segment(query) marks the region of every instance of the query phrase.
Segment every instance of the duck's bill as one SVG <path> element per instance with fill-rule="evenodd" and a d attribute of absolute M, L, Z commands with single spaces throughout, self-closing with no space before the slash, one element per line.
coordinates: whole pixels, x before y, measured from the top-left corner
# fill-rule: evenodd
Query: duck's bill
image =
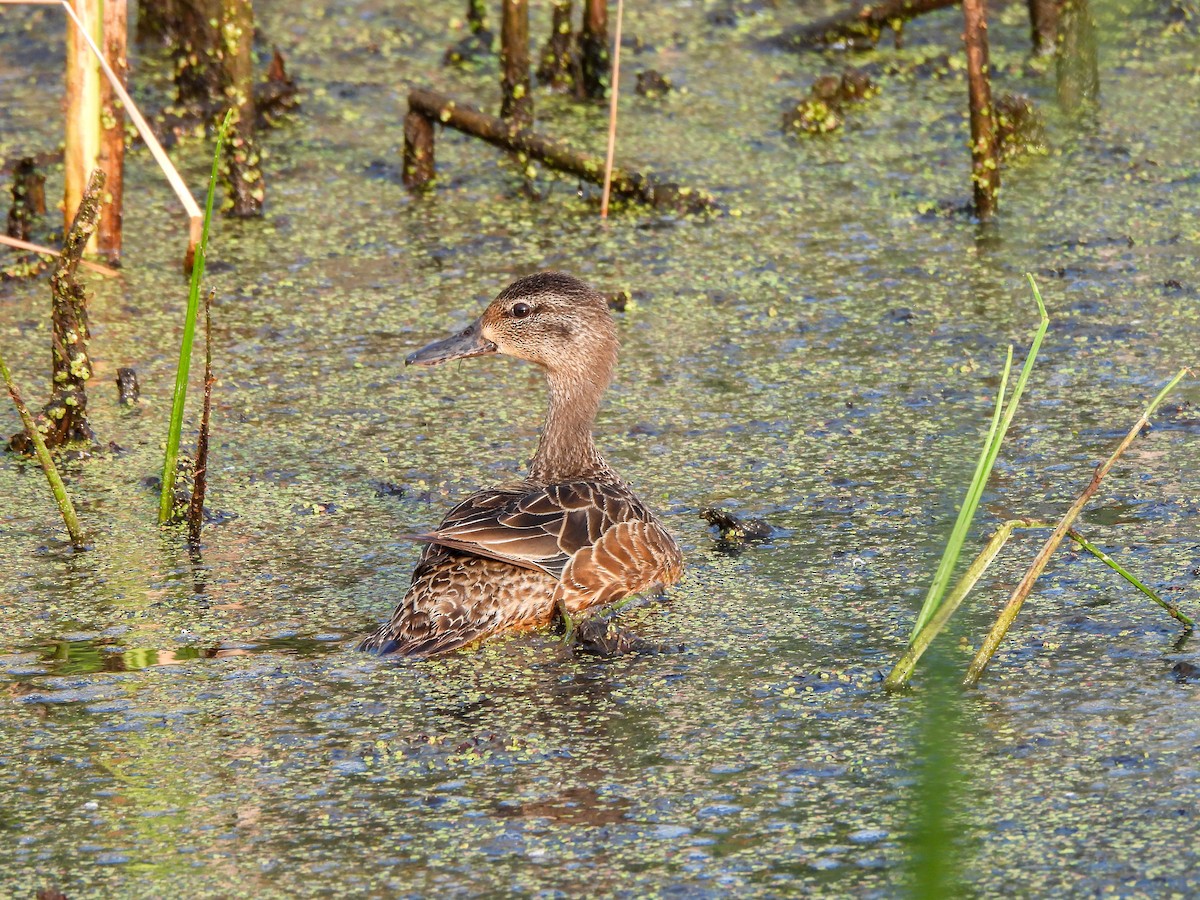
<path fill-rule="evenodd" d="M 405 361 L 406 365 L 434 365 L 451 360 L 464 359 L 497 353 L 496 345 L 482 337 L 480 323 L 477 321 L 465 330 L 451 337 L 430 344 L 408 355 Z"/>

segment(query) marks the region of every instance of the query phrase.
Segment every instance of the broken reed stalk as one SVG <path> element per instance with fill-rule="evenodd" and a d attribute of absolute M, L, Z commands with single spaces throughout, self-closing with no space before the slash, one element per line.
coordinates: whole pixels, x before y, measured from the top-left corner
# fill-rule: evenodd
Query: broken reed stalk
<path fill-rule="evenodd" d="M 602 184 L 604 160 L 574 151 L 564 143 L 526 129 L 516 128 L 510 123 L 428 89 L 415 88 L 408 95 L 403 169 L 405 185 L 418 190 L 427 186 L 435 174 L 433 124 L 439 123 L 511 152 L 522 154 L 557 170 L 571 174 L 594 184 Z M 700 191 L 657 182 L 642 174 L 614 168 L 612 174 L 612 192 L 617 196 L 659 208 L 669 207 L 690 213 L 711 212 L 716 208 L 712 196 Z M 421 117 L 428 121 L 418 123 L 413 117 Z"/>
<path fill-rule="evenodd" d="M 205 318 L 205 360 L 203 405 L 193 473 L 193 489 L 188 511 L 189 543 L 194 547 L 199 547 L 203 518 L 203 508 L 207 482 L 207 472 L 212 389 L 215 379 L 212 372 L 211 323 L 211 305 L 215 295 L 215 289 L 210 289 L 205 298 L 204 306 Z"/>
<path fill-rule="evenodd" d="M 125 118 L 122 105 L 107 77 L 101 80 L 100 101 L 101 139 L 99 153 L 99 164 L 106 176 L 106 193 L 97 234 L 97 246 L 100 253 L 111 262 L 118 264 L 122 251 L 123 195 L 123 173 L 125 146 Z M 102 30 L 104 53 L 108 63 L 123 85 L 126 83 L 128 65 L 126 56 L 127 28 L 127 0 L 103 0 Z"/>
<path fill-rule="evenodd" d="M 98 166 L 101 142 L 101 104 L 100 77 L 96 56 L 89 52 L 88 41 L 101 41 L 101 0 L 72 0 L 68 6 L 79 27 L 66 29 L 65 129 L 64 150 L 64 232 L 70 228 L 80 204 L 91 172 Z M 95 250 L 95 237 L 89 239 L 89 250 Z"/>
<path fill-rule="evenodd" d="M 226 114 L 217 134 L 200 237 L 192 269 L 184 328 L 176 377 L 163 470 L 159 510 L 159 525 L 166 524 L 172 519 L 174 489 L 184 409 L 190 371 L 191 353 L 198 314 L 200 286 L 205 267 L 210 223 L 222 150 L 235 111 L 231 108 Z"/>
<path fill-rule="evenodd" d="M 555 90 L 570 90 L 579 93 L 582 89 L 578 58 L 575 52 L 575 38 L 572 28 L 572 0 L 552 0 L 552 19 L 551 34 L 542 48 L 536 73 L 539 81 Z"/>
<path fill-rule="evenodd" d="M 1047 57 L 1055 54 L 1057 45 L 1058 11 L 1059 12 L 1058 0 L 1027 0 L 1030 16 L 1032 54 L 1037 57 Z"/>
<path fill-rule="evenodd" d="M 1012 348 L 1010 344 L 998 394 L 993 419 L 964 501 L 935 575 L 913 628 L 910 639 L 915 639 L 937 611 L 980 501 L 1003 440 L 1016 412 L 1049 325 L 1049 317 L 1033 275 L 1026 274 L 1039 311 L 1040 320 L 1017 383 L 1005 410 L 1004 397 L 1012 360 Z"/>
<path fill-rule="evenodd" d="M 186 185 L 117 75 L 94 40 L 90 36 L 68 0 L 60 0 L 62 6 L 95 56 L 101 68 L 148 149 L 164 174 L 189 217 L 189 241 L 185 262 L 185 268 L 190 266 L 198 242 L 201 236 L 203 214 Z M 13 2 L 11 0 L 0 0 L 0 5 Z"/>
<path fill-rule="evenodd" d="M 72 503 L 52 458 L 33 417 L 24 403 L 17 387 L 1 355 L 0 358 L 0 373 L 23 423 L 28 440 L 32 443 L 38 460 L 43 470 L 70 537 L 72 545 L 75 549 L 83 549 L 84 545 L 80 525 Z"/>
<path fill-rule="evenodd" d="M 924 13 L 956 6 L 961 0 L 882 0 L 882 2 L 853 7 L 814 22 L 794 26 L 768 40 L 769 44 L 783 49 L 800 50 L 820 49 L 841 44 L 850 45 L 857 49 L 866 49 L 877 45 L 884 27 L 891 27 L 898 31 L 904 22 Z"/>
<path fill-rule="evenodd" d="M 230 126 L 226 146 L 227 199 L 223 209 L 236 217 L 249 218 L 262 216 L 266 192 L 255 130 L 256 112 L 252 47 L 255 27 L 251 0 L 221 0 L 221 26 L 217 33 L 225 98 L 232 104 L 234 118 Z"/>
<path fill-rule="evenodd" d="M 612 179 L 612 170 L 615 152 L 618 109 L 620 56 L 621 41 L 623 18 L 623 0 L 618 0 L 615 28 L 611 90 L 610 94 L 609 125 L 600 213 L 601 219 L 607 219 Z"/>
<path fill-rule="evenodd" d="M 610 71 L 609 44 L 607 34 L 607 0 L 584 0 L 583 22 L 579 39 L 582 91 L 584 97 L 599 100 L 604 98 Z"/>
<path fill-rule="evenodd" d="M 94 436 L 87 419 L 87 383 L 93 373 L 87 347 L 90 339 L 86 291 L 76 277 L 77 267 L 96 230 L 105 182 L 104 173 L 98 168 L 92 171 L 50 278 L 52 297 L 51 318 L 52 377 L 50 398 L 42 408 L 40 431 L 49 446 L 57 447 L 74 442 L 90 442 Z M 13 436 L 8 445 L 17 452 L 31 452 L 30 439 L 22 432 Z"/>
<path fill-rule="evenodd" d="M 1071 115 L 1087 112 L 1097 104 L 1100 91 L 1097 54 L 1096 26 L 1087 0 L 1064 0 L 1059 8 L 1057 23 L 1056 93 L 1060 109 Z"/>
<path fill-rule="evenodd" d="M 963 0 L 964 31 L 967 65 L 972 163 L 973 200 L 975 214 L 981 222 L 989 222 L 996 213 L 1000 187 L 999 146 L 995 115 L 991 97 L 987 27 L 984 0 Z"/>
<path fill-rule="evenodd" d="M 1164 399 L 1189 370 L 1185 368 L 1180 371 L 1158 394 L 1107 460 L 1097 467 L 1090 482 L 1061 519 L 1010 596 L 1004 608 L 970 664 L 964 682 L 965 686 L 974 686 L 979 680 L 1054 552 L 1068 533 L 1084 507 L 1098 489 L 1103 479 L 1148 423 L 1150 418 Z"/>
<path fill-rule="evenodd" d="M 500 64 L 502 94 L 501 117 L 519 127 L 527 127 L 533 122 L 533 102 L 530 77 L 528 0 L 502 0 L 502 11 Z"/>

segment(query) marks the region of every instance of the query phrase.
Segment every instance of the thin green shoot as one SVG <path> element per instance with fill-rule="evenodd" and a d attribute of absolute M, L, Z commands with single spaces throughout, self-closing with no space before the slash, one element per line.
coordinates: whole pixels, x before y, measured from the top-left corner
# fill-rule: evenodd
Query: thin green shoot
<path fill-rule="evenodd" d="M 1118 573 L 1128 582 L 1160 606 L 1189 629 L 1194 627 L 1194 620 L 1180 610 L 1177 606 L 1162 599 L 1157 593 L 1142 582 L 1113 558 L 1090 542 L 1074 529 L 1069 529 L 1067 535 L 1078 545 Z"/>
<path fill-rule="evenodd" d="M 168 435 L 163 468 L 159 512 L 159 524 L 167 524 L 171 519 L 174 506 L 173 498 L 186 397 L 190 371 L 191 355 L 199 309 L 200 287 L 204 274 L 208 242 L 218 171 L 223 147 L 234 112 L 231 107 L 218 130 L 209 182 L 200 242 L 197 247 L 191 277 L 179 362 L 177 369 Z"/>
<path fill-rule="evenodd" d="M 3 378 L 13 402 L 17 409 L 27 434 L 34 446 L 37 458 L 44 472 L 67 529 L 72 545 L 76 549 L 84 549 L 84 543 L 80 526 L 74 507 L 36 423 L 24 402 L 8 368 L 0 355 L 0 374 Z"/>
<path fill-rule="evenodd" d="M 1015 415 L 1049 324 L 1049 317 L 1033 275 L 1026 274 L 1040 314 L 1040 321 L 1011 398 L 1005 407 L 1004 398 L 1012 360 L 1012 347 L 1009 348 L 992 423 L 957 520 L 910 636 L 910 642 L 923 630 L 938 608 L 949 584 L 950 578 L 972 523 L 1009 426 Z"/>

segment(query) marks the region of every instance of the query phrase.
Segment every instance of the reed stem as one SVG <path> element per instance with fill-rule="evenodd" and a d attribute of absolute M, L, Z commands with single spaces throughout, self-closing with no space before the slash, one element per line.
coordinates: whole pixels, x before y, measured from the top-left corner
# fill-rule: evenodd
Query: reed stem
<path fill-rule="evenodd" d="M 623 21 L 623 0 L 618 0 L 615 27 L 612 74 L 609 113 L 609 125 L 601 203 L 600 216 L 602 220 L 607 218 L 610 198 L 615 151 L 618 110 L 620 58 Z"/>
<path fill-rule="evenodd" d="M 212 164 L 200 239 L 193 264 L 179 362 L 177 370 L 162 478 L 159 512 L 159 525 L 166 524 L 172 519 L 173 495 L 192 350 L 199 305 L 200 283 L 203 279 L 216 185 L 223 146 L 235 111 L 229 109 L 218 131 Z"/>
<path fill-rule="evenodd" d="M 965 686 L 974 686 L 982 675 L 1054 552 L 1069 531 L 1087 503 L 1098 489 L 1103 479 L 1137 437 L 1159 405 L 1189 370 L 1185 367 L 1156 396 L 1108 459 L 1098 466 L 1090 482 L 1064 515 L 1037 555 L 1022 579 L 1010 596 L 1004 608 L 969 666 L 964 682 Z"/>
<path fill-rule="evenodd" d="M 74 507 L 47 447 L 32 415 L 23 401 L 19 391 L 1 355 L 0 357 L 0 373 L 22 421 L 26 433 L 34 447 L 37 458 L 44 472 L 67 529 L 73 547 L 78 550 L 84 548 L 82 533 Z"/>
<path fill-rule="evenodd" d="M 1190 629 L 1194 627 L 1194 620 L 1185 614 L 1174 604 L 1168 603 L 1110 556 L 1101 550 L 1085 538 L 1077 530 L 1071 529 L 1066 534 L 1083 549 L 1090 553 L 1119 574 L 1128 582 L 1164 609 L 1167 613 Z"/>

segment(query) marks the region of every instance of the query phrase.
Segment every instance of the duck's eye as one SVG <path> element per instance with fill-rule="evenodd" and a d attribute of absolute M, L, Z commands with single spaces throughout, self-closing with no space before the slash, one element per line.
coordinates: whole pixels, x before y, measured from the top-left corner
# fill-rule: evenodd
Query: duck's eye
<path fill-rule="evenodd" d="M 533 312 L 532 308 L 529 304 L 522 302 L 518 302 L 511 307 L 510 314 L 515 318 L 522 319 L 527 317 Z"/>

